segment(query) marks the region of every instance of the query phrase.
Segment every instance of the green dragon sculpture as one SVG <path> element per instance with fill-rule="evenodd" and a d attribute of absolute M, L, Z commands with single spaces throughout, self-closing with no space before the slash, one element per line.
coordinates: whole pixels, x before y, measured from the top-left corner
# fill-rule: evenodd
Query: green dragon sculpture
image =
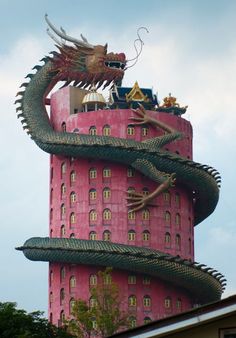
<path fill-rule="evenodd" d="M 76 133 L 62 132 L 55 131 L 52 127 L 45 108 L 45 101 L 48 94 L 58 81 L 66 81 L 65 85 L 71 84 L 83 88 L 105 85 L 105 87 L 114 82 L 118 83 L 122 80 L 127 62 L 124 54 L 107 53 L 107 46 L 93 46 L 82 36 L 82 40 L 77 40 L 67 35 L 63 29 L 57 30 L 50 22 L 46 15 L 46 20 L 50 28 L 62 39 L 72 42 L 74 46 L 68 46 L 58 40 L 49 32 L 50 36 L 56 41 L 59 52 L 53 52 L 51 57 L 46 57 L 42 60 L 44 64 L 35 66 L 36 73 L 27 75 L 29 81 L 20 86 L 26 88 L 18 93 L 19 98 L 16 100 L 18 117 L 22 118 L 23 127 L 41 149 L 52 154 L 73 157 L 101 159 L 118 162 L 131 166 L 159 184 L 156 190 L 147 196 L 135 193 L 127 197 L 130 210 L 139 210 L 151 202 L 153 198 L 173 185 L 176 180 L 194 192 L 195 224 L 199 223 L 214 211 L 219 197 L 220 175 L 214 168 L 194 162 L 178 155 L 162 150 L 163 145 L 183 136 L 178 132 L 149 116 L 142 106 L 133 112 L 137 115 L 132 117 L 136 124 L 150 123 L 161 128 L 165 131 L 165 135 L 141 142 L 107 136 L 85 135 L 80 135 Z M 193 263 L 152 250 L 119 244 L 71 239 L 49 239 L 31 238 L 20 248 L 29 259 L 36 260 L 59 261 L 93 264 L 95 255 L 97 264 L 106 265 L 157 275 L 164 280 L 170 281 L 174 278 L 176 284 L 181 285 L 199 297 L 199 301 L 204 302 L 219 299 L 225 285 L 225 280 L 221 274 L 212 269 L 204 269 L 197 263 Z M 145 263 L 148 259 L 148 263 L 138 264 L 138 257 L 142 257 Z M 62 251 L 67 254 L 61 255 Z"/>

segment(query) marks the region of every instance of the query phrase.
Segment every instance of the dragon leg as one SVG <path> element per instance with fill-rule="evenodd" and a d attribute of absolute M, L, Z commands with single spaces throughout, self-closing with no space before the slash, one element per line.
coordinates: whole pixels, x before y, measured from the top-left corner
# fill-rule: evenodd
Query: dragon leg
<path fill-rule="evenodd" d="M 131 166 L 144 174 L 159 184 L 159 186 L 151 193 L 147 195 L 144 195 L 140 193 L 127 191 L 128 195 L 127 200 L 131 202 L 126 205 L 130 208 L 129 212 L 137 211 L 143 208 L 148 205 L 152 205 L 150 202 L 156 197 L 171 187 L 173 187 L 176 179 L 175 177 L 175 173 L 169 174 L 160 171 L 150 162 L 147 160 L 139 159 L 132 163 Z"/>

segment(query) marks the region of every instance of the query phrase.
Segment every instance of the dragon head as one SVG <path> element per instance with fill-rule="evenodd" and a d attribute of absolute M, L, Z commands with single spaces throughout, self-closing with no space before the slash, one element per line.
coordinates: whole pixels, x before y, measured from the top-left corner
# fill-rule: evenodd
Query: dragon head
<path fill-rule="evenodd" d="M 124 53 L 117 54 L 113 53 L 107 53 L 107 44 L 104 46 L 101 45 L 93 46 L 81 35 L 82 40 L 76 39 L 67 35 L 64 29 L 59 30 L 53 26 L 46 15 L 45 18 L 48 25 L 52 30 L 55 33 L 64 40 L 60 41 L 54 36 L 53 36 L 48 27 L 48 33 L 58 45 L 59 53 L 54 51 L 52 60 L 53 64 L 53 71 L 57 72 L 56 79 L 58 81 L 66 81 L 66 86 L 74 80 L 74 85 L 85 88 L 91 86 L 97 86 L 97 88 L 104 84 L 104 88 L 113 82 L 118 83 L 123 79 L 126 63 L 126 58 Z M 65 45 L 65 41 L 73 42 L 72 46 Z"/>

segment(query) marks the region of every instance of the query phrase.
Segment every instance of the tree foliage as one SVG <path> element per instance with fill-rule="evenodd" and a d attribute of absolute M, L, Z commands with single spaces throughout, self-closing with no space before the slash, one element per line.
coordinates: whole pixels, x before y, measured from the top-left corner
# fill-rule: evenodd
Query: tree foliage
<path fill-rule="evenodd" d="M 28 314 L 25 310 L 19 309 L 16 308 L 16 303 L 11 302 L 7 302 L 3 303 L 0 302 L 0 337 L 3 338 L 51 338 L 55 337 L 60 338 L 69 338 L 74 337 L 64 330 L 65 329 L 55 327 L 55 326 L 48 322 L 48 320 L 42 317 L 42 312 L 38 311 L 33 312 Z"/>
<path fill-rule="evenodd" d="M 90 337 L 93 333 L 101 337 L 107 337 L 113 334 L 119 330 L 124 329 L 128 327 L 128 313 L 122 310 L 122 303 L 119 290 L 118 285 L 112 281 L 111 268 L 106 268 L 105 271 L 98 272 L 97 286 L 90 288 L 90 301 L 88 302 L 81 299 L 76 300 L 72 310 L 72 319 L 68 320 L 66 323 L 70 332 L 78 338 Z"/>

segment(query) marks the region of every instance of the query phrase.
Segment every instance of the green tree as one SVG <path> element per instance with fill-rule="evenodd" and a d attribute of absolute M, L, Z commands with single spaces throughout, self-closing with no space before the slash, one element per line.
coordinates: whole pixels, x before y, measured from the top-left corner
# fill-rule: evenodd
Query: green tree
<path fill-rule="evenodd" d="M 73 336 L 65 331 L 65 329 L 56 327 L 50 323 L 49 323 L 47 319 L 41 317 L 43 312 L 37 311 L 27 314 L 25 310 L 20 309 L 16 309 L 16 303 L 11 302 L 7 302 L 3 303 L 0 302 L 0 337 L 3 338 L 67 338 L 72 338 Z"/>
<path fill-rule="evenodd" d="M 90 288 L 90 301 L 88 302 L 80 299 L 76 300 L 72 310 L 72 319 L 68 320 L 66 323 L 70 332 L 79 338 L 92 336 L 90 334 L 96 334 L 100 337 L 106 337 L 112 335 L 120 329 L 128 328 L 128 313 L 122 310 L 122 303 L 118 285 L 112 281 L 111 268 L 104 269 L 106 270 L 98 272 L 97 286 Z"/>

